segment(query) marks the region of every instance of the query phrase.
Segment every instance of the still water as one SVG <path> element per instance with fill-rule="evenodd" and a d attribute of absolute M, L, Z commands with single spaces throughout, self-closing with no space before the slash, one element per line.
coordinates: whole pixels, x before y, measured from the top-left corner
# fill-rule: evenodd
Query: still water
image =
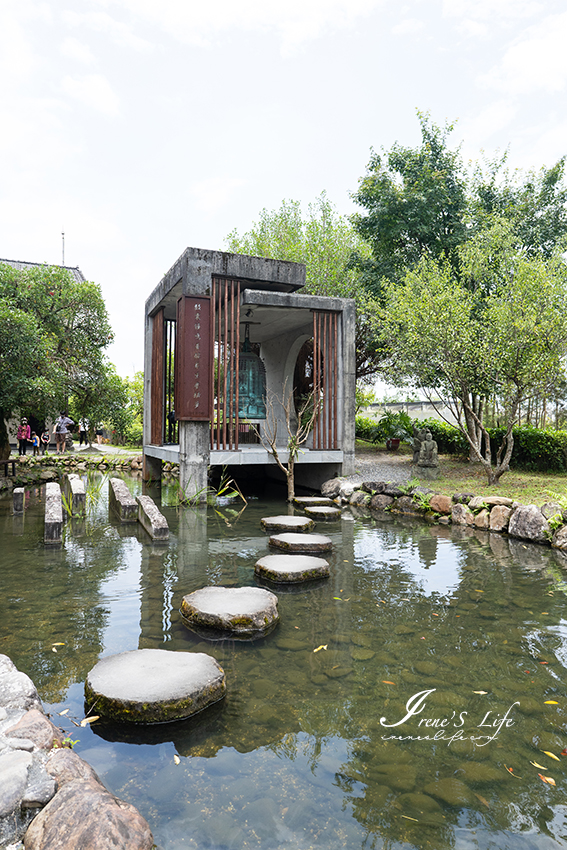
<path fill-rule="evenodd" d="M 261 642 L 205 642 L 184 628 L 178 612 L 183 595 L 205 585 L 255 585 L 254 562 L 269 551 L 259 518 L 289 511 L 284 502 L 252 501 L 239 515 L 240 505 L 196 510 L 175 508 L 173 489 L 164 488 L 160 497 L 172 532 L 168 546 L 154 545 L 141 529 L 109 521 L 106 480 L 90 479 L 92 499 L 87 518 L 68 523 L 61 549 L 42 546 L 42 491 L 29 491 L 24 518 L 12 516 L 10 499 L 0 500 L 0 584 L 1 592 L 0 649 L 35 681 L 45 706 L 112 792 L 135 805 L 150 823 L 158 848 L 242 848 L 306 850 L 310 848 L 396 848 L 548 850 L 567 847 L 566 755 L 567 739 L 567 585 L 557 556 L 549 550 L 481 532 L 434 526 L 388 516 L 373 520 L 346 512 L 341 522 L 317 527 L 333 539 L 332 578 L 318 586 L 278 591 L 281 623 Z M 98 723 L 79 729 L 70 720 L 84 717 L 83 682 L 89 670 L 102 656 L 143 647 L 210 652 L 226 670 L 228 697 L 188 722 L 125 731 Z M 140 481 L 128 483 L 138 493 Z"/>

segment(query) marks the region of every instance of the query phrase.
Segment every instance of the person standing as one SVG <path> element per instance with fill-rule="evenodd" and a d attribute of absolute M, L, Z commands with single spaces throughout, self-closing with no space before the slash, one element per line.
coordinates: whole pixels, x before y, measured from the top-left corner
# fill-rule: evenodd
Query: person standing
<path fill-rule="evenodd" d="M 71 426 L 75 424 L 73 420 L 68 417 L 65 412 L 62 411 L 57 419 L 55 423 L 54 432 L 56 443 L 56 453 L 65 453 L 67 435 L 69 434 L 68 426 Z"/>
<path fill-rule="evenodd" d="M 86 419 L 81 418 L 78 423 L 79 433 L 79 441 L 81 447 L 84 441 L 85 446 L 89 445 L 88 444 L 88 423 Z"/>
<path fill-rule="evenodd" d="M 19 456 L 25 456 L 26 454 L 27 443 L 31 441 L 31 430 L 27 418 L 23 417 L 17 431 L 17 438 L 19 446 Z"/>
<path fill-rule="evenodd" d="M 31 438 L 32 437 L 31 441 L 33 446 L 33 456 L 39 456 L 40 443 L 40 439 L 36 432 L 32 432 Z"/>
<path fill-rule="evenodd" d="M 45 427 L 41 435 L 41 454 L 44 455 L 48 453 L 47 450 L 49 445 L 50 439 L 50 434 L 49 429 Z"/>

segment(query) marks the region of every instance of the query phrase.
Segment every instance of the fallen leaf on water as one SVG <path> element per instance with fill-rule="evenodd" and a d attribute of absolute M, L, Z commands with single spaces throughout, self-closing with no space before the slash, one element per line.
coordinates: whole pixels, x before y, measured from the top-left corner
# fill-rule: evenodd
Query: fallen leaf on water
<path fill-rule="evenodd" d="M 400 598 L 400 601 L 408 602 L 411 600 L 408 598 Z"/>
<path fill-rule="evenodd" d="M 558 701 L 552 700 L 548 700 L 543 703 L 545 704 L 553 704 L 557 705 L 558 703 Z"/>
<path fill-rule="evenodd" d="M 423 636 L 419 638 L 422 640 L 425 640 L 425 637 Z"/>
<path fill-rule="evenodd" d="M 543 751 L 544 753 L 550 757 L 555 760 L 560 761 L 560 759 L 555 755 L 551 752 L 547 751 Z"/>
<path fill-rule="evenodd" d="M 395 685 L 396 684 L 392 681 L 386 680 L 382 680 L 382 683 L 391 684 L 391 685 Z"/>
<path fill-rule="evenodd" d="M 75 720 L 71 719 L 71 721 L 75 726 L 80 727 L 81 725 L 81 724 L 76 722 Z"/>
<path fill-rule="evenodd" d="M 401 817 L 415 822 L 419 822 L 418 819 L 416 819 L 412 817 L 403 815 L 401 815 Z"/>
<path fill-rule="evenodd" d="M 530 761 L 530 765 L 531 764 L 537 768 L 545 770 L 547 770 L 547 768 L 543 766 L 538 763 Z"/>
<path fill-rule="evenodd" d="M 332 669 L 338 669 L 339 665 L 336 665 L 331 668 Z"/>
<path fill-rule="evenodd" d="M 175 753 L 173 759 L 175 764 L 178 765 L 180 764 L 180 757 L 176 754 Z"/>
<path fill-rule="evenodd" d="M 66 715 L 69 711 L 69 708 L 67 708 L 60 712 L 59 713 L 60 716 Z"/>
<path fill-rule="evenodd" d="M 433 611 L 432 616 L 434 616 L 438 617 L 440 615 L 438 614 L 434 612 Z"/>
<path fill-rule="evenodd" d="M 298 626 L 294 626 L 294 628 L 298 630 L 300 628 Z"/>
<path fill-rule="evenodd" d="M 560 755 L 567 755 L 567 748 L 566 748 L 562 751 L 561 751 Z"/>
<path fill-rule="evenodd" d="M 475 793 L 475 795 L 479 801 L 483 804 L 488 808 L 490 808 L 490 806 L 487 800 L 481 795 L 477 793 Z"/>
<path fill-rule="evenodd" d="M 314 653 L 318 652 L 321 650 L 327 650 L 328 646 L 329 645 L 321 645 L 319 646 L 313 650 Z"/>
<path fill-rule="evenodd" d="M 487 695 L 485 694 L 489 693 L 483 690 L 479 690 L 477 691 L 473 691 L 473 693 L 483 695 Z"/>
<path fill-rule="evenodd" d="M 99 716 L 94 715 L 96 716 L 87 717 L 83 719 L 80 723 L 80 726 L 84 727 L 88 724 L 91 724 L 99 719 Z"/>
<path fill-rule="evenodd" d="M 57 653 L 57 649 L 54 645 L 52 648 L 52 652 Z"/>
<path fill-rule="evenodd" d="M 551 777 L 545 776 L 541 774 L 537 774 L 544 783 L 549 784 L 553 786 L 557 786 L 555 780 Z"/>
<path fill-rule="evenodd" d="M 540 661 L 539 663 L 543 665 L 547 665 L 549 663 L 546 661 Z"/>
<path fill-rule="evenodd" d="M 343 601 L 342 598 L 338 597 L 333 597 L 334 600 Z"/>
<path fill-rule="evenodd" d="M 63 646 L 66 644 L 63 642 L 57 642 L 53 644 L 51 645 L 53 646 Z"/>
<path fill-rule="evenodd" d="M 486 591 L 479 589 L 474 589 L 474 592 L 483 593 Z"/>
<path fill-rule="evenodd" d="M 541 612 L 542 615 L 547 615 L 550 613 L 548 612 Z"/>
<path fill-rule="evenodd" d="M 513 768 L 510 768 L 505 765 L 504 766 L 509 773 L 516 778 L 522 778 L 514 773 L 513 772 Z"/>

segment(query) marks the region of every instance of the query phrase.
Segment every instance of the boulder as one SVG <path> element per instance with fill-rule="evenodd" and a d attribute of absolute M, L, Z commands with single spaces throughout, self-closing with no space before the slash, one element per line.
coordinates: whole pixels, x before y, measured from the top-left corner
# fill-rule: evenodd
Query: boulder
<path fill-rule="evenodd" d="M 485 497 L 481 496 L 473 496 L 468 503 L 468 507 L 473 511 L 482 509 L 486 505 Z"/>
<path fill-rule="evenodd" d="M 314 522 L 309 517 L 282 515 L 277 516 L 261 518 L 261 525 L 263 530 L 270 533 L 275 532 L 295 531 L 296 532 L 310 532 L 314 527 Z"/>
<path fill-rule="evenodd" d="M 383 494 L 391 496 L 395 498 L 405 495 L 405 490 L 401 489 L 399 485 L 393 482 L 387 482 L 384 487 Z"/>
<path fill-rule="evenodd" d="M 6 730 L 4 734 L 9 738 L 17 738 L 31 740 L 37 749 L 51 750 L 54 745 L 61 746 L 63 738 L 60 732 L 40 710 L 36 709 L 31 709 L 13 726 Z"/>
<path fill-rule="evenodd" d="M 547 502 L 540 508 L 542 515 L 548 520 L 556 516 L 562 517 L 562 513 L 563 509 L 558 503 L 554 502 Z"/>
<path fill-rule="evenodd" d="M 562 526 L 561 528 L 557 529 L 553 535 L 552 542 L 551 544 L 553 548 L 562 551 L 567 551 L 567 526 Z"/>
<path fill-rule="evenodd" d="M 349 500 L 349 504 L 354 506 L 361 507 L 368 506 L 372 498 L 370 494 L 362 490 L 355 490 Z"/>
<path fill-rule="evenodd" d="M 498 532 L 503 532 L 507 530 L 512 511 L 510 507 L 502 505 L 495 505 L 490 512 L 490 522 L 489 527 L 491 531 Z"/>
<path fill-rule="evenodd" d="M 490 525 L 490 514 L 488 509 L 484 508 L 485 509 L 480 510 L 478 514 L 474 517 L 474 527 L 482 529 L 488 529 Z"/>
<path fill-rule="evenodd" d="M 393 497 L 382 494 L 378 494 L 373 496 L 372 496 L 369 507 L 373 510 L 384 511 L 392 505 L 394 501 Z"/>
<path fill-rule="evenodd" d="M 106 657 L 99 661 L 89 673 L 85 683 L 85 702 L 95 713 L 111 720 L 147 724 L 173 721 L 191 716 L 224 697 L 226 688 L 224 671 L 213 658 L 203 653 L 169 651 L 154 649 L 140 649 Z"/>
<path fill-rule="evenodd" d="M 417 514 L 422 513 L 418 505 L 411 496 L 401 496 L 396 499 L 392 506 L 392 510 L 399 513 L 410 514 Z"/>
<path fill-rule="evenodd" d="M 181 605 L 181 614 L 185 623 L 190 629 L 194 626 L 214 629 L 229 633 L 242 634 L 263 633 L 270 629 L 278 620 L 277 596 L 265 589 L 254 587 L 227 588 L 218 586 L 210 586 L 198 590 L 183 597 Z"/>
<path fill-rule="evenodd" d="M 438 494 L 434 494 L 430 500 L 430 507 L 432 511 L 443 514 L 451 514 L 452 508 L 452 501 L 450 497 Z"/>
<path fill-rule="evenodd" d="M 339 478 L 334 478 L 324 482 L 321 486 L 321 495 L 327 498 L 333 499 L 338 497 L 340 494 L 341 486 L 341 482 Z"/>
<path fill-rule="evenodd" d="M 474 494 L 468 493 L 457 493 L 452 495 L 452 502 L 456 504 L 468 504 L 470 500 L 474 497 Z"/>
<path fill-rule="evenodd" d="M 306 555 L 268 555 L 258 560 L 255 565 L 255 573 L 274 582 L 296 583 L 329 577 L 330 573 L 329 563 L 325 559 Z"/>
<path fill-rule="evenodd" d="M 508 532 L 510 536 L 529 540 L 538 543 L 547 543 L 550 537 L 550 531 L 548 522 L 537 505 L 520 505 L 513 513 L 509 520 Z"/>
<path fill-rule="evenodd" d="M 380 481 L 366 481 L 361 484 L 361 489 L 367 493 L 371 494 L 371 495 L 383 493 L 386 486 L 386 482 Z"/>
<path fill-rule="evenodd" d="M 451 516 L 453 524 L 458 525 L 462 525 L 473 526 L 474 522 L 474 515 L 467 505 L 458 501 L 452 508 Z"/>
<path fill-rule="evenodd" d="M 500 506 L 512 507 L 513 501 L 511 498 L 499 496 L 485 496 L 484 499 L 485 504 L 489 506 L 489 507 Z"/>

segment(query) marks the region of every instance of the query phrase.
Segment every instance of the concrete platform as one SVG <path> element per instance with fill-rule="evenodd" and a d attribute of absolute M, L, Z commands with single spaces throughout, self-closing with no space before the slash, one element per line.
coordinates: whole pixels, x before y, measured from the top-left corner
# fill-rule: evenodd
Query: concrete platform
<path fill-rule="evenodd" d="M 259 576 L 274 582 L 297 583 L 316 580 L 329 577 L 330 573 L 329 563 L 325 559 L 307 555 L 282 555 L 268 555 L 258 560 L 255 565 L 255 573 Z"/>

